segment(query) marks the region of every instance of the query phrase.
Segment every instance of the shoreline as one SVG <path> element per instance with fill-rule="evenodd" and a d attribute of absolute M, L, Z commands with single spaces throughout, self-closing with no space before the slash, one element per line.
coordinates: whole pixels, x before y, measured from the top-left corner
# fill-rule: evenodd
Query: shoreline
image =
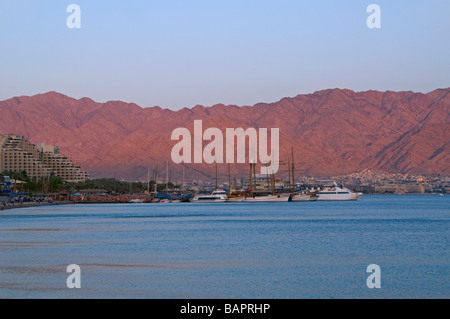
<path fill-rule="evenodd" d="M 93 204 L 91 205 L 106 204 L 141 204 L 139 203 L 119 202 L 111 201 L 107 201 L 103 202 L 99 201 L 91 201 L 93 202 L 85 201 L 57 201 L 52 203 L 46 202 L 37 202 L 23 203 L 9 204 L 5 206 L 0 204 L 0 212 L 9 210 L 25 208 L 41 207 L 50 206 L 75 205 L 86 205 Z M 441 195 L 438 193 L 409 193 L 407 194 L 364 194 L 364 196 L 398 196 L 419 195 Z M 145 204 L 154 204 L 151 202 L 145 202 Z M 444 196 L 449 194 L 443 194 Z"/>

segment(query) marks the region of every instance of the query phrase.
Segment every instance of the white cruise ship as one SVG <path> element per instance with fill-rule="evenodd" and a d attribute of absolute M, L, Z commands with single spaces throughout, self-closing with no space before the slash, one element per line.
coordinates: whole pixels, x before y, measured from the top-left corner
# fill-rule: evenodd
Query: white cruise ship
<path fill-rule="evenodd" d="M 209 194 L 197 195 L 190 199 L 191 202 L 202 203 L 209 203 L 226 202 L 228 199 L 226 192 L 223 190 L 216 190 Z"/>
<path fill-rule="evenodd" d="M 357 200 L 364 194 L 360 193 L 356 193 L 341 185 L 339 185 L 334 181 L 320 181 L 323 182 L 331 182 L 332 186 L 324 186 L 317 194 L 318 198 L 316 199 L 319 201 L 346 201 Z"/>

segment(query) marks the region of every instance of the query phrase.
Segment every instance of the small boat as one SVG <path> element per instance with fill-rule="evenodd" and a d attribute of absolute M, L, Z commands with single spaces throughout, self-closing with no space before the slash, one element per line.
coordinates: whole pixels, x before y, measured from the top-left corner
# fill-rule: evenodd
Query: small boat
<path fill-rule="evenodd" d="M 197 195 L 190 199 L 191 202 L 200 203 L 216 203 L 229 201 L 226 192 L 223 190 L 216 190 L 211 193 L 212 194 L 207 194 Z"/>
<path fill-rule="evenodd" d="M 129 203 L 144 203 L 144 200 L 142 199 L 133 199 L 129 200 Z"/>
<path fill-rule="evenodd" d="M 289 201 L 297 202 L 298 201 L 314 201 L 318 200 L 318 197 L 317 192 L 312 192 L 305 190 L 303 191 L 301 191 L 292 193 L 290 198 Z"/>
<path fill-rule="evenodd" d="M 328 182 L 332 182 L 332 186 L 325 186 L 317 193 L 318 201 L 346 201 L 357 200 L 364 194 L 360 193 L 356 193 L 341 185 L 339 185 L 334 181 L 325 181 Z"/>
<path fill-rule="evenodd" d="M 228 197 L 228 202 L 240 202 L 245 198 L 245 194 L 240 192 L 234 192 L 236 193 L 229 194 Z"/>

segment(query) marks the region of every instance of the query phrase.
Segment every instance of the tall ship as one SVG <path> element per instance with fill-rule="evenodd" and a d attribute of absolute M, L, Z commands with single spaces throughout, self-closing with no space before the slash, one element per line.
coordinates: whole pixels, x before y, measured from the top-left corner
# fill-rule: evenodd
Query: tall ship
<path fill-rule="evenodd" d="M 326 183 L 320 189 L 317 193 L 318 198 L 316 199 L 319 201 L 346 201 L 357 200 L 364 194 L 360 193 L 356 193 L 350 190 L 342 185 L 338 185 L 335 181 L 331 180 L 319 181 Z"/>

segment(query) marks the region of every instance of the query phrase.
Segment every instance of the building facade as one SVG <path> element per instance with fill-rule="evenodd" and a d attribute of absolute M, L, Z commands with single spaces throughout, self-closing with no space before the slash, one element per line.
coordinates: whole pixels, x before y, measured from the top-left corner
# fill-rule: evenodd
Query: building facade
<path fill-rule="evenodd" d="M 25 171 L 29 178 L 41 178 L 53 176 L 59 176 L 63 181 L 72 182 L 82 182 L 89 179 L 89 175 L 78 166 L 74 165 L 69 159 L 61 154 L 58 147 L 47 145 L 40 143 L 35 146 L 22 136 L 14 135 L 0 135 L 1 156 L 0 157 L 0 172 L 20 172 Z"/>

